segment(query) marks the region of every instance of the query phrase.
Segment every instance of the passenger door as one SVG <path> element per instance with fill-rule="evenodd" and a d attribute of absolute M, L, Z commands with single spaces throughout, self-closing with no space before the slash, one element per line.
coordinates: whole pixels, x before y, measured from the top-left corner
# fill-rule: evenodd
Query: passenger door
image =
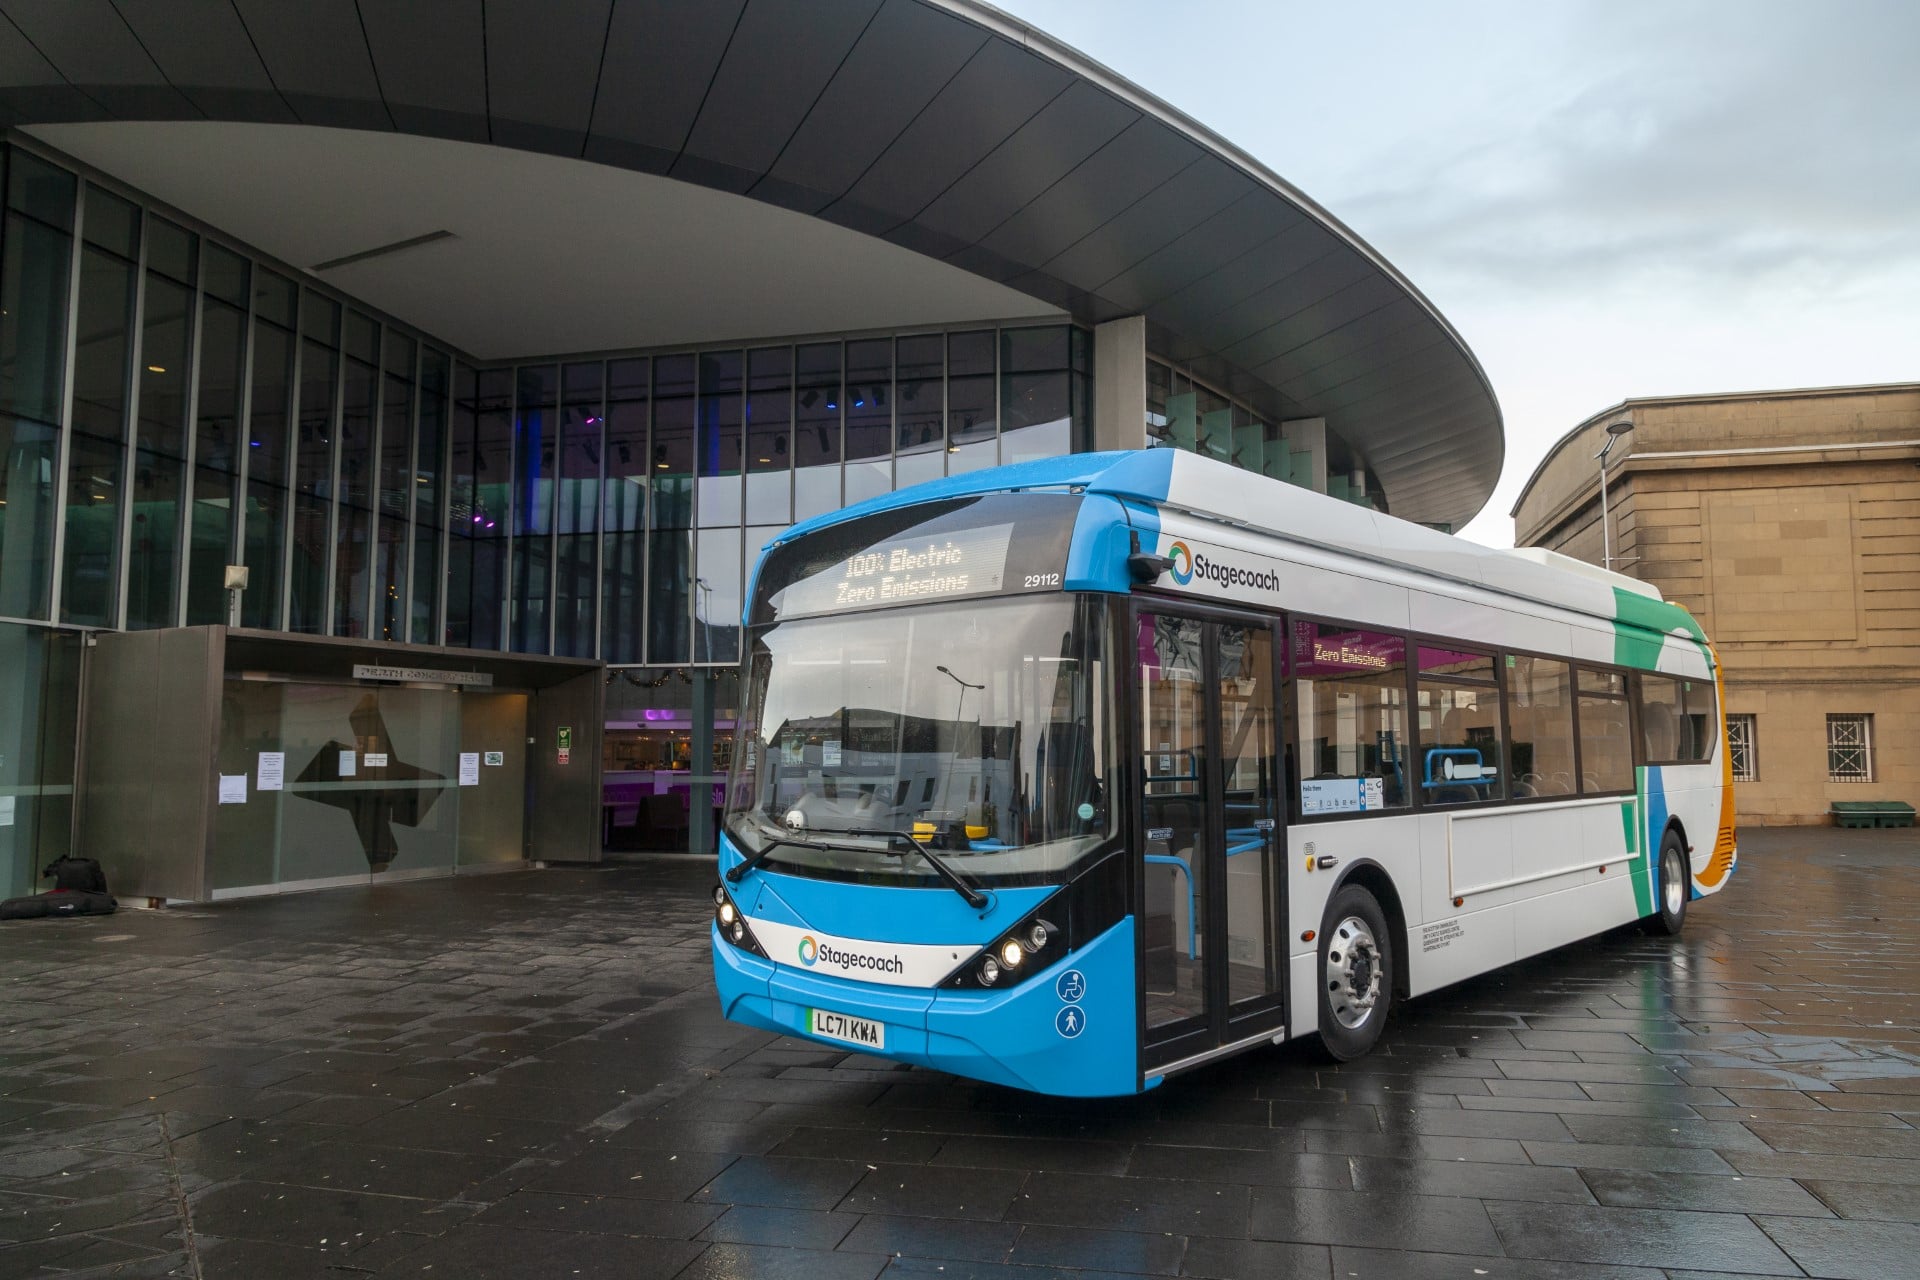
<path fill-rule="evenodd" d="M 1147 1075 L 1274 1034 L 1284 1026 L 1280 867 L 1276 636 L 1271 620 L 1259 617 L 1142 606 L 1135 611 L 1137 736 L 1140 800 L 1136 871 L 1140 933 L 1141 1016 Z"/>

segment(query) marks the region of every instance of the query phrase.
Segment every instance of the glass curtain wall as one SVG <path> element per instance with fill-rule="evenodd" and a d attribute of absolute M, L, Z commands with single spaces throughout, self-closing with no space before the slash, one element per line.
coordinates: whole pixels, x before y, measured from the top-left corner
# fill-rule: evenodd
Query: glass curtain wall
<path fill-rule="evenodd" d="M 264 269 L 255 271 L 252 291 L 253 317 L 249 381 L 245 524 L 242 560 L 248 571 L 248 584 L 242 598 L 242 621 L 248 627 L 277 629 L 283 626 L 288 531 L 291 506 L 289 469 L 294 456 L 291 429 L 297 339 L 295 333 L 298 292 L 292 281 Z"/>
<path fill-rule="evenodd" d="M 602 495 L 603 555 L 601 657 L 611 663 L 636 663 L 644 660 L 646 539 L 648 498 L 652 466 L 649 442 L 651 371 L 647 358 L 608 361 L 605 436 L 605 481 Z"/>
<path fill-rule="evenodd" d="M 52 610 L 54 532 L 59 464 L 75 190 L 72 176 L 16 151 L 6 158 L 4 224 L 0 226 L 0 617 L 46 620 Z"/>
<path fill-rule="evenodd" d="M 563 365 L 555 549 L 554 653 L 562 656 L 593 657 L 596 647 L 597 566 L 596 548 L 600 502 L 600 485 L 606 426 L 603 392 L 604 365 L 595 363 Z"/>
<path fill-rule="evenodd" d="M 1187 372 L 1158 360 L 1148 359 L 1146 375 L 1146 431 L 1149 446 L 1174 447 L 1201 454 L 1256 473 L 1382 510 L 1378 493 L 1367 488 L 1364 462 L 1340 439 L 1329 431 L 1322 440 L 1289 439 L 1281 423 L 1266 420 L 1246 405 L 1189 376 Z M 1315 449 L 1325 450 L 1325 488 L 1317 489 Z"/>
<path fill-rule="evenodd" d="M 787 525 L 925 480 L 1084 448 L 1090 435 L 1091 341 L 1085 330 L 1061 325 L 698 351 L 455 372 L 449 481 L 453 492 L 445 643 L 498 648 L 501 602 L 512 601 L 504 642 L 512 651 L 598 657 L 611 664 L 656 667 L 730 665 L 738 660 L 740 615 L 750 567 L 765 544 Z"/>
<path fill-rule="evenodd" d="M 387 329 L 382 342 L 381 396 L 378 429 L 378 493 L 374 508 L 373 555 L 373 592 L 370 633 L 375 639 L 397 643 L 407 640 L 410 603 L 408 527 L 416 481 L 414 462 L 415 342 L 398 331 Z"/>
<path fill-rule="evenodd" d="M 419 368 L 419 402 L 410 504 L 412 508 L 411 617 L 408 639 L 415 643 L 445 643 L 440 624 L 442 587 L 442 534 L 451 522 L 443 516 L 449 436 L 448 423 L 451 374 L 449 357 L 440 351 L 422 350 Z"/>
<path fill-rule="evenodd" d="M 182 536 L 182 501 L 187 471 L 190 362 L 192 355 L 194 292 L 198 266 L 199 237 L 162 218 L 148 217 L 139 355 L 136 366 L 138 411 L 132 463 L 132 502 L 128 548 L 126 626 L 136 629 L 175 626 Z"/>
<path fill-rule="evenodd" d="M 197 625 L 226 622 L 228 614 L 225 599 L 224 566 L 229 563 L 240 532 L 239 470 L 244 447 L 241 434 L 247 303 L 250 265 L 244 258 L 209 243 L 203 250 L 191 502 L 187 540 L 186 624 Z"/>
<path fill-rule="evenodd" d="M 80 259 L 64 533 L 60 621 L 85 625 L 114 626 L 118 621 L 121 556 L 120 520 L 125 501 L 124 462 L 128 436 L 137 293 L 141 211 L 131 203 L 91 185 L 87 193 Z M 24 168 L 26 158 L 16 153 L 15 168 Z"/>

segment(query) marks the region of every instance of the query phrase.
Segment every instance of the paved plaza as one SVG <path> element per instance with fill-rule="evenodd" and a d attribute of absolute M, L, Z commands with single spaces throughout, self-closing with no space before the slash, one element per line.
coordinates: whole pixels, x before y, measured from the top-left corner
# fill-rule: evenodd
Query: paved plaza
<path fill-rule="evenodd" d="M 1920 1277 L 1920 844 L 1912 832 L 1745 831 L 1742 872 L 1672 940 L 1620 930 L 1399 1008 L 1378 1052 L 1334 1068 L 1309 1043 L 1283 1046 L 1194 1073 L 1135 1100 L 1050 1100 L 732 1027 L 718 1017 L 708 972 L 708 867 L 688 859 L 401 884 L 96 919 L 0 924 L 0 1276 L 539 1277 L 1031 1280 L 1127 1276 L 1620 1280 L 1741 1275 Z"/>

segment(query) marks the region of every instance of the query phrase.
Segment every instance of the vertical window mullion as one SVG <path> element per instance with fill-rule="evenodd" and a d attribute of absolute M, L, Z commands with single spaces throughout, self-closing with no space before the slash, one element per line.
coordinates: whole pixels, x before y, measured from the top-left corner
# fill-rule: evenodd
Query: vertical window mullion
<path fill-rule="evenodd" d="M 63 369 L 59 428 L 51 518 L 54 524 L 48 592 L 48 620 L 57 622 L 62 616 L 67 505 L 71 463 L 81 270 L 83 263 L 85 227 L 85 195 L 89 184 L 76 181 L 73 231 L 71 236 L 67 288 L 65 332 L 63 336 Z M 10 147 L 7 168 L 11 169 L 12 159 Z M 0 224 L 4 224 L 4 215 L 0 212 Z M 76 813 L 76 823 L 82 814 Z"/>
<path fill-rule="evenodd" d="M 139 220 L 140 242 L 134 269 L 134 296 L 129 324 L 128 355 L 122 424 L 122 467 L 118 498 L 118 541 L 116 599 L 112 613 L 115 629 L 127 629 L 132 532 L 142 379 L 146 297 L 148 281 L 147 260 L 153 218 L 143 209 Z"/>

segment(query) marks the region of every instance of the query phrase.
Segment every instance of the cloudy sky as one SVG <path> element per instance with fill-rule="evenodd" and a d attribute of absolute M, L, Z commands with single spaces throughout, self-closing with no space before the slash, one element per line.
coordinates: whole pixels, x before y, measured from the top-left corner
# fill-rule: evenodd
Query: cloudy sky
<path fill-rule="evenodd" d="M 1090 55 L 1239 144 L 1333 212 L 1405 272 L 1458 328 L 1486 368 L 1505 412 L 1509 446 L 1501 486 L 1466 534 L 1497 546 L 1512 543 L 1511 504 L 1543 452 L 1578 421 L 1628 396 L 1920 380 L 1920 0 L 1549 0 L 1377 0 L 1308 4 L 1285 0 L 999 0 L 1003 7 Z"/>

